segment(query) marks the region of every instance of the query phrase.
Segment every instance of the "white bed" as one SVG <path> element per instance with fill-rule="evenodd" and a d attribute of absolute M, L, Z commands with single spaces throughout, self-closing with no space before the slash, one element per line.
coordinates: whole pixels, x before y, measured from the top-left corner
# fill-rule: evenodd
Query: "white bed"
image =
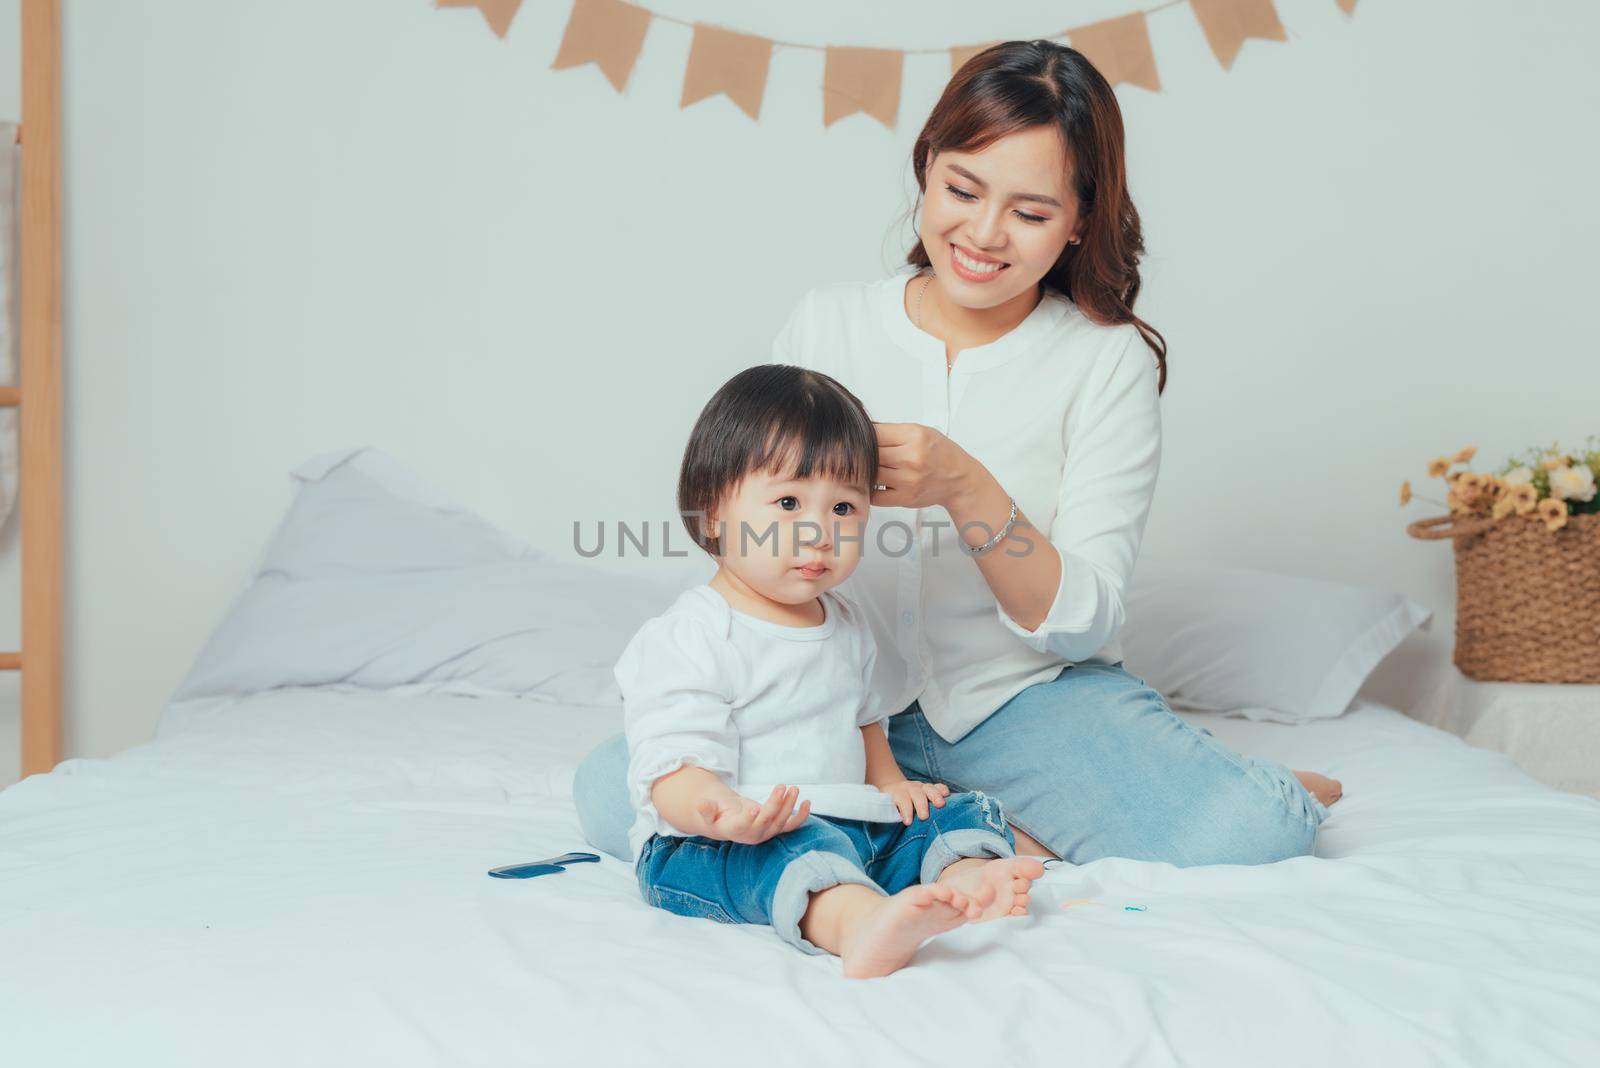
<path fill-rule="evenodd" d="M 536 554 L 376 453 L 317 456 L 296 470 L 299 490 L 248 584 L 208 641 L 149 744 L 105 760 L 75 760 L 0 792 L 0 1064 L 115 1065 L 893 1064 L 972 1059 L 1005 1064 L 1589 1064 L 1600 1049 L 1600 802 L 1544 788 L 1500 756 L 1348 695 L 1418 612 L 1385 596 L 1256 576 L 1250 593 L 1219 607 L 1208 572 L 1145 585 L 1133 609 L 1160 624 L 1129 645 L 1170 679 L 1161 690 L 1267 714 L 1323 713 L 1304 725 L 1193 714 L 1233 749 L 1331 773 L 1346 786 L 1310 857 L 1264 867 L 1191 868 L 1118 860 L 1052 868 L 1038 886 L 1031 917 L 959 930 L 927 946 L 913 966 L 881 981 L 845 982 L 836 959 L 798 954 L 767 929 L 682 918 L 643 904 L 628 865 L 609 858 L 524 882 L 488 878 L 487 869 L 583 848 L 570 793 L 579 760 L 622 721 L 610 666 L 635 627 L 670 601 L 670 585 L 616 577 Z M 1358 658 L 1328 639 L 1337 617 Z"/>
<path fill-rule="evenodd" d="M 105 761 L 73 761 L 0 793 L 0 1027 L 7 1064 L 751 1064 L 958 1062 L 1090 1064 L 1593 1064 L 1600 1035 L 1600 803 L 1537 785 L 1506 759 L 1364 702 L 1340 718 L 1302 726 L 1196 716 L 1229 746 L 1341 777 L 1347 792 L 1322 830 L 1316 855 L 1265 867 L 1188 868 L 1119 860 L 1053 867 L 1039 886 L 1033 917 L 960 930 L 927 947 L 914 966 L 879 982 L 845 982 L 834 958 L 798 955 L 766 929 L 685 919 L 643 905 L 627 865 L 609 858 L 525 882 L 487 878 L 487 868 L 584 847 L 569 794 L 574 768 L 590 745 L 618 728 L 619 708 L 324 686 L 174 702 L 154 742 Z"/>

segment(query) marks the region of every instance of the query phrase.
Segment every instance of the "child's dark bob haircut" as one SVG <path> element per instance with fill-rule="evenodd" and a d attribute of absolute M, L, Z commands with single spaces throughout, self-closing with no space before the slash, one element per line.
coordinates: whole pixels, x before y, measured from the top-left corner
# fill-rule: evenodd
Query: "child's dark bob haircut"
<path fill-rule="evenodd" d="M 711 555 L 720 555 L 719 539 L 706 535 L 705 519 L 748 474 L 761 470 L 801 478 L 823 475 L 871 491 L 877 480 L 878 454 L 875 430 L 861 402 L 832 376 L 783 363 L 751 367 L 728 380 L 707 403 L 693 427 L 680 469 L 678 496 L 679 511 L 693 541 Z"/>

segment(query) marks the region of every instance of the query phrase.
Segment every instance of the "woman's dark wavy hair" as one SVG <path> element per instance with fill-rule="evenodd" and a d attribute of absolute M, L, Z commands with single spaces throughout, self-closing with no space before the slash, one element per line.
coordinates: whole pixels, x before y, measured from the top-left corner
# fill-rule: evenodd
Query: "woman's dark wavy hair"
<path fill-rule="evenodd" d="M 1058 129 L 1072 165 L 1072 182 L 1085 222 L 1079 244 L 1068 244 L 1042 281 L 1071 300 L 1093 321 L 1107 325 L 1133 322 L 1158 361 L 1158 395 L 1165 387 L 1167 346 L 1162 335 L 1132 312 L 1141 284 L 1138 263 L 1145 252 L 1139 217 L 1127 188 L 1123 121 L 1113 89 L 1082 53 L 1053 41 L 1036 40 L 1002 42 L 972 56 L 952 77 L 917 138 L 913 150 L 913 166 L 920 195 L 927 196 L 927 167 L 943 151 L 978 152 L 1006 135 L 1042 125 Z M 929 255 L 919 239 L 907 255 L 907 263 L 920 268 L 930 267 Z"/>
<path fill-rule="evenodd" d="M 819 473 L 870 492 L 878 476 L 878 448 L 873 424 L 860 400 L 835 379 L 823 373 L 785 364 L 764 364 L 744 370 L 726 382 L 707 403 L 693 426 L 681 465 L 678 486 L 678 507 L 686 529 L 697 545 L 713 555 L 721 555 L 720 538 L 708 536 L 703 523 L 711 511 L 751 472 L 769 471 L 804 479 Z"/>

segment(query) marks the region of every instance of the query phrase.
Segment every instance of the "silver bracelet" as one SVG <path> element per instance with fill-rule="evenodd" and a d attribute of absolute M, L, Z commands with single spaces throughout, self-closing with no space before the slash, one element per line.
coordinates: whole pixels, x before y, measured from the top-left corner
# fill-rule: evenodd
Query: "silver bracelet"
<path fill-rule="evenodd" d="M 1018 516 L 1018 507 L 1013 497 L 1011 503 L 1010 515 L 1001 530 L 985 543 L 976 547 L 968 546 L 964 540 L 958 536 L 958 541 L 969 555 L 976 556 L 986 554 L 1007 539 Z"/>

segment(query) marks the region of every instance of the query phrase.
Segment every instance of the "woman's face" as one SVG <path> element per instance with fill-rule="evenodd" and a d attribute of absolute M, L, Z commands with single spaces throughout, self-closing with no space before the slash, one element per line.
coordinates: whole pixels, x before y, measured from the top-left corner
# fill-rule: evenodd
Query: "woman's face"
<path fill-rule="evenodd" d="M 1033 289 L 1055 264 L 1069 240 L 1078 236 L 1078 203 L 1072 192 L 1069 163 L 1057 130 L 1040 125 L 1003 137 L 977 153 L 943 152 L 936 155 L 928 167 L 920 236 L 944 295 L 962 307 L 992 308 Z"/>

